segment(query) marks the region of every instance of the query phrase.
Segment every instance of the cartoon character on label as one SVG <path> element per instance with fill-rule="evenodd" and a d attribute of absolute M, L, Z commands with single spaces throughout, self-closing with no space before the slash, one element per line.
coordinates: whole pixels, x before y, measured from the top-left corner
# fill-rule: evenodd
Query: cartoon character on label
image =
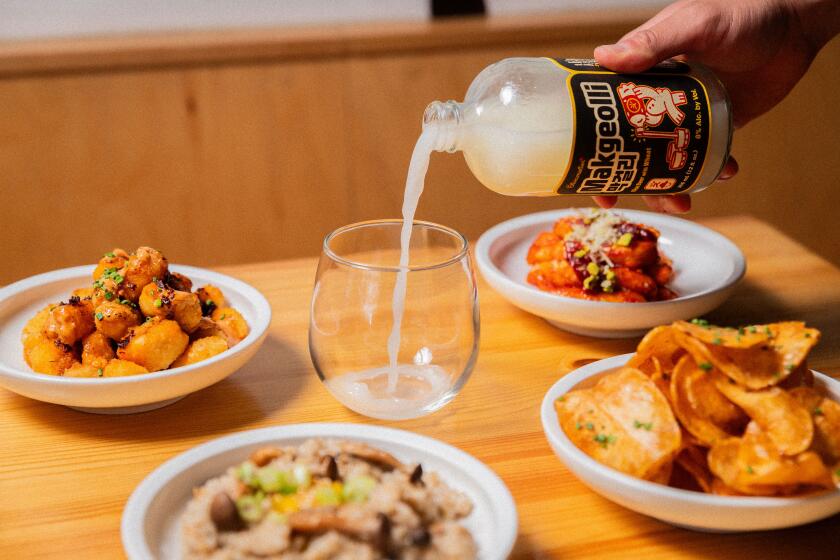
<path fill-rule="evenodd" d="M 688 129 L 679 126 L 686 116 L 678 107 L 687 103 L 685 91 L 673 91 L 667 88 L 655 88 L 645 85 L 638 85 L 632 82 L 623 82 L 616 88 L 628 122 L 635 127 L 635 133 L 638 138 L 661 138 L 670 140 L 666 153 L 666 160 L 671 171 L 684 168 L 688 158 L 687 148 L 690 142 L 690 134 Z M 677 126 L 672 132 L 654 131 L 649 129 L 661 125 L 666 115 Z"/>

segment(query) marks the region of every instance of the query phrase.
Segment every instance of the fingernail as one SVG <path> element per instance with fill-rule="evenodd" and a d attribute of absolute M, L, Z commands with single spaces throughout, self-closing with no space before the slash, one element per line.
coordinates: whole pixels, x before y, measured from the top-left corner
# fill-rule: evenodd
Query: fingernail
<path fill-rule="evenodd" d="M 598 46 L 596 50 L 600 49 L 605 50 L 614 54 L 619 54 L 627 50 L 626 46 L 620 43 L 615 44 Z"/>

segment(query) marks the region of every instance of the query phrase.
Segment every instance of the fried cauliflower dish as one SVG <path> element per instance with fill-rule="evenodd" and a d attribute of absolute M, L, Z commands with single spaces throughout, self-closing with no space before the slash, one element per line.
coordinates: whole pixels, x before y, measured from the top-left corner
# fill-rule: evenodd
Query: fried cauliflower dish
<path fill-rule="evenodd" d="M 209 284 L 192 292 L 192 281 L 184 275 L 169 270 L 168 262 L 161 252 L 149 247 L 140 247 L 131 254 L 119 248 L 105 254 L 94 269 L 91 286 L 74 290 L 67 301 L 48 305 L 28 321 L 22 332 L 23 355 L 29 367 L 37 373 L 70 377 L 114 377 L 141 374 L 192 364 L 222 353 L 248 336 L 249 328 L 241 313 L 228 305 L 220 289 Z"/>

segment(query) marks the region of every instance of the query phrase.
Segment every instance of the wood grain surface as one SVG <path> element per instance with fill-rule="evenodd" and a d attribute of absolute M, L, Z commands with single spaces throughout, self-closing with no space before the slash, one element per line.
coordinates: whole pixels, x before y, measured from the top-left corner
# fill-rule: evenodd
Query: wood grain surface
<path fill-rule="evenodd" d="M 362 220 L 398 216 L 407 167 L 425 106 L 434 99 L 462 99 L 472 79 L 488 64 L 512 56 L 590 56 L 596 45 L 614 40 L 642 21 L 649 11 L 607 10 L 594 14 L 489 19 L 298 30 L 237 31 L 0 45 L 0 263 L 0 284 L 48 270 L 78 264 L 115 246 L 160 245 L 174 261 L 206 267 L 317 255 L 324 234 L 341 225 Z M 840 198 L 840 158 L 836 138 L 840 120 L 834 93 L 840 89 L 840 41 L 838 37 L 822 51 L 799 86 L 776 109 L 736 133 L 732 151 L 742 165 L 739 176 L 695 196 L 693 218 L 750 213 L 768 222 L 840 265 L 840 239 L 833 223 Z M 505 197 L 485 189 L 472 175 L 460 154 L 434 154 L 417 217 L 453 226 L 473 238 L 497 222 L 526 212 L 589 204 L 587 197 Z M 638 197 L 622 198 L 622 207 L 643 207 Z"/>
<path fill-rule="evenodd" d="M 222 268 L 255 286 L 270 300 L 274 314 L 269 337 L 255 359 L 230 378 L 161 410 L 129 416 L 97 416 L 31 400 L 0 390 L 0 558 L 123 558 L 118 528 L 122 509 L 133 488 L 158 465 L 184 450 L 221 435 L 252 428 L 313 421 L 359 422 L 394 426 L 435 437 L 464 449 L 489 465 L 508 485 L 517 503 L 521 523 L 513 558 L 721 558 L 744 559 L 805 557 L 811 560 L 837 558 L 840 515 L 799 528 L 771 532 L 722 535 L 685 531 L 627 510 L 594 494 L 567 471 L 550 450 L 539 422 L 539 407 L 545 392 L 559 377 L 591 361 L 634 350 L 637 340 L 598 340 L 565 333 L 505 302 L 484 284 L 480 284 L 482 335 L 478 364 L 461 394 L 444 409 L 427 417 L 403 422 L 384 422 L 367 419 L 339 406 L 318 380 L 308 358 L 307 333 L 309 301 L 316 265 L 312 258 Z M 748 216 L 704 222 L 734 240 L 748 256 L 748 273 L 734 296 L 709 318 L 725 325 L 800 318 L 823 331 L 823 339 L 810 358 L 811 367 L 837 377 L 840 371 L 840 270 L 765 224 Z"/>

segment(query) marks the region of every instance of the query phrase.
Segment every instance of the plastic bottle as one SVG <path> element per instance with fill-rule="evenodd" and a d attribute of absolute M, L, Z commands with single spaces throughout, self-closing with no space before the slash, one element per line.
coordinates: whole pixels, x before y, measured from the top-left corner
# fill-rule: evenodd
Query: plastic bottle
<path fill-rule="evenodd" d="M 591 59 L 509 58 L 486 67 L 471 83 L 463 103 L 434 101 L 424 112 L 423 128 L 435 128 L 435 151 L 462 152 L 471 171 L 487 188 L 503 194 L 541 196 L 560 194 L 669 194 L 700 191 L 713 183 L 728 158 L 732 129 L 730 104 L 726 91 L 711 71 L 699 65 L 669 60 L 642 74 L 618 74 L 604 70 Z"/>

